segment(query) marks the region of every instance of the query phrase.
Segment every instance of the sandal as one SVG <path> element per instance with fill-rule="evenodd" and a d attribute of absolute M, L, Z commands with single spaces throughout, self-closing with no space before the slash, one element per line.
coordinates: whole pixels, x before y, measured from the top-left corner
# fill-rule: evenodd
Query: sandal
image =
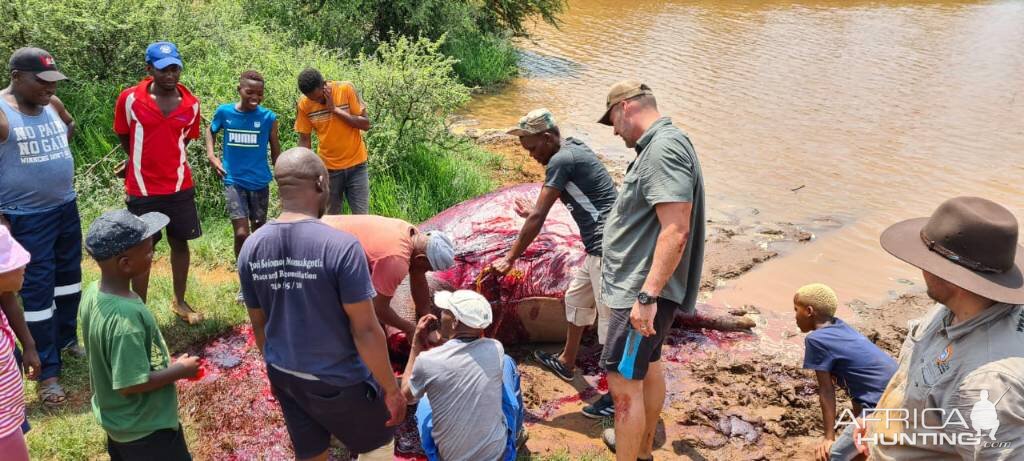
<path fill-rule="evenodd" d="M 175 315 L 190 325 L 195 325 L 201 323 L 204 318 L 203 313 L 195 312 L 187 302 L 179 304 L 172 301 L 171 308 Z"/>
<path fill-rule="evenodd" d="M 39 383 L 37 390 L 38 398 L 46 407 L 53 408 L 62 406 L 66 403 L 67 399 L 63 389 L 58 382 L 54 381 L 47 384 Z"/>
<path fill-rule="evenodd" d="M 525 445 L 529 439 L 529 433 L 526 427 L 523 427 L 520 431 L 517 437 L 516 444 L 517 450 L 521 450 Z"/>
<path fill-rule="evenodd" d="M 574 373 L 568 370 L 563 363 L 559 361 L 558 357 L 540 350 L 536 350 L 533 355 L 536 360 L 543 366 L 551 371 L 564 381 L 571 382 L 574 377 Z"/>
<path fill-rule="evenodd" d="M 86 352 L 85 348 L 76 342 L 68 345 L 61 349 L 62 352 L 69 354 L 74 357 L 78 358 L 82 358 L 86 357 Z"/>

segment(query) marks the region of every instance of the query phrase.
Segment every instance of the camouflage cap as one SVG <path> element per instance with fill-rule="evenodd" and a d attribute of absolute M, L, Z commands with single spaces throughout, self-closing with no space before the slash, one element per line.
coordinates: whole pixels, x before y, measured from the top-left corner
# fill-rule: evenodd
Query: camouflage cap
<path fill-rule="evenodd" d="M 507 131 L 507 134 L 519 137 L 538 134 L 558 126 L 551 112 L 545 108 L 541 108 L 531 111 L 520 119 L 517 127 L 512 128 Z"/>
<path fill-rule="evenodd" d="M 606 111 L 598 123 L 611 126 L 610 115 L 610 111 L 613 106 L 624 100 L 643 95 L 653 95 L 651 88 L 645 84 L 637 80 L 624 80 L 613 85 L 609 90 L 606 101 Z"/>

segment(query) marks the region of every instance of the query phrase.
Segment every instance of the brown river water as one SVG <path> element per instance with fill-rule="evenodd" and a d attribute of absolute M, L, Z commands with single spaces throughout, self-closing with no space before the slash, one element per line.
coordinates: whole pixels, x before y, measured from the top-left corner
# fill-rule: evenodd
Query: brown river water
<path fill-rule="evenodd" d="M 746 224 L 786 221 L 817 230 L 817 239 L 765 264 L 715 292 L 710 302 L 721 305 L 756 304 L 781 318 L 789 314 L 794 288 L 816 280 L 833 285 L 843 302 L 858 300 L 872 306 L 903 292 L 923 289 L 919 272 L 884 253 L 877 240 L 884 227 L 903 219 L 928 215 L 944 199 L 958 195 L 978 195 L 999 202 L 1024 219 L 1024 1 L 955 2 L 819 1 L 672 1 L 572 0 L 559 29 L 542 24 L 535 26 L 533 41 L 523 42 L 522 76 L 497 92 L 476 97 L 466 112 L 487 128 L 507 127 L 532 108 L 550 108 L 567 134 L 582 138 L 601 154 L 612 169 L 621 171 L 635 154 L 596 120 L 602 115 L 607 86 L 623 78 L 639 78 L 653 88 L 662 111 L 690 135 L 703 165 L 709 218 Z M 843 224 L 837 229 L 820 225 L 825 219 Z"/>

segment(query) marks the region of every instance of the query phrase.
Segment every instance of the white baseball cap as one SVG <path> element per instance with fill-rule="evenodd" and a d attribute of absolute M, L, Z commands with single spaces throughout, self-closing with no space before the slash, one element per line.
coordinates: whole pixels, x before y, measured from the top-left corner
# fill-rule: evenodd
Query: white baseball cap
<path fill-rule="evenodd" d="M 481 329 L 487 328 L 492 323 L 492 310 L 489 302 L 481 294 L 468 290 L 458 290 L 454 292 L 441 291 L 434 294 L 434 304 L 440 308 L 451 311 L 459 322 L 472 328 Z"/>

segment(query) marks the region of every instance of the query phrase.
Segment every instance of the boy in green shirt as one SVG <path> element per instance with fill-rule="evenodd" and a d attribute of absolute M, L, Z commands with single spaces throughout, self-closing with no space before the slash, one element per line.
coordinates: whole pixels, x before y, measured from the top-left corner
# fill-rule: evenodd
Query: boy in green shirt
<path fill-rule="evenodd" d="M 80 313 L 80 321 L 87 353 L 94 414 L 108 436 L 107 449 L 112 461 L 141 459 L 152 460 L 192 460 L 178 419 L 175 381 L 195 376 L 199 369 L 198 358 L 184 355 L 171 362 L 167 348 L 153 316 L 142 301 L 130 288 L 131 278 L 150 270 L 153 254 L 153 238 L 168 222 L 168 216 L 155 212 L 136 216 L 125 210 L 107 211 L 91 224 L 84 245 L 101 270 L 100 280 L 92 284 L 83 295 Z"/>

